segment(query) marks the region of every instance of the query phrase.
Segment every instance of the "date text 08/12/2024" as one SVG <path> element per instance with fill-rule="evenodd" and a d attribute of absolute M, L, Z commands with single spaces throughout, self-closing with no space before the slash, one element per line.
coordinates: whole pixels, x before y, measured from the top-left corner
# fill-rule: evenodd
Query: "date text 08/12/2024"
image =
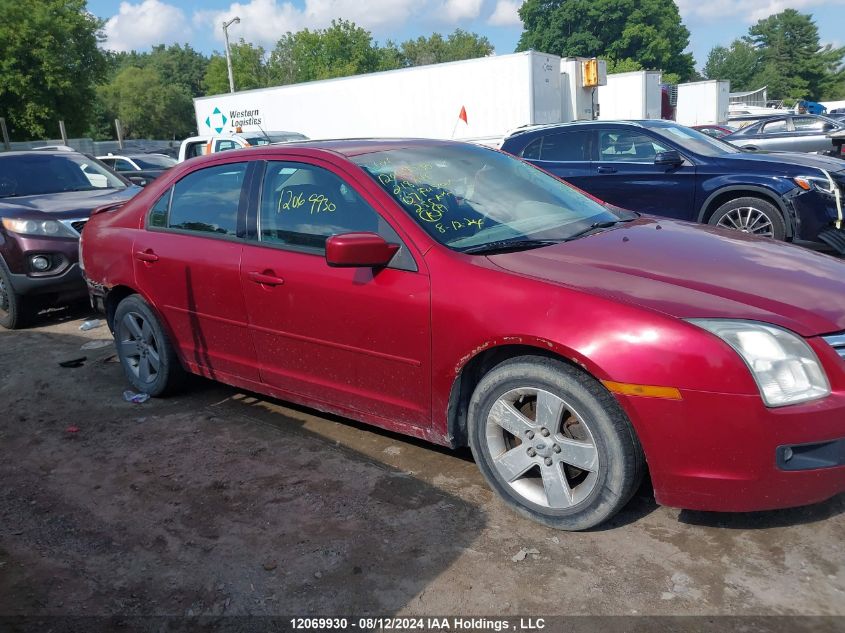
<path fill-rule="evenodd" d="M 474 617 L 368 617 L 353 619 L 339 617 L 337 618 L 291 618 L 290 622 L 292 630 L 347 630 L 351 629 L 368 630 L 421 631 L 446 630 L 469 631 L 503 631 L 507 630 L 524 631 L 538 631 L 545 628 L 545 618 L 497 618 L 493 619 Z"/>

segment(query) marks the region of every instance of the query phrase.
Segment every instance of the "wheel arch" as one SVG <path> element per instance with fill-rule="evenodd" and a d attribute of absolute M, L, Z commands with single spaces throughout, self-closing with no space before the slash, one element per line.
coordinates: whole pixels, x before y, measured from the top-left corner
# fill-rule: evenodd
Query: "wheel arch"
<path fill-rule="evenodd" d="M 716 210 L 725 203 L 737 198 L 748 197 L 759 198 L 774 205 L 780 212 L 784 219 L 787 237 L 792 238 L 795 234 L 795 218 L 791 208 L 776 191 L 759 185 L 742 184 L 744 185 L 731 185 L 720 188 L 709 195 L 700 208 L 697 220 L 700 223 L 706 223 Z"/>
<path fill-rule="evenodd" d="M 118 305 L 126 298 L 132 295 L 137 295 L 146 302 L 150 309 L 158 320 L 173 345 L 176 355 L 183 367 L 187 367 L 185 360 L 182 355 L 182 349 L 178 344 L 172 328 L 154 302 L 142 292 L 128 285 L 119 284 L 108 289 L 105 295 L 104 302 L 104 306 L 107 324 L 110 330 L 114 333 L 114 318 Z"/>
<path fill-rule="evenodd" d="M 446 414 L 447 437 L 452 447 L 468 447 L 467 418 L 469 402 L 478 384 L 485 374 L 501 363 L 511 359 L 523 356 L 538 356 L 558 360 L 601 382 L 600 371 L 597 367 L 589 366 L 589 361 L 573 351 L 564 349 L 550 341 L 520 339 L 519 342 L 501 341 L 475 349 L 476 354 L 463 358 L 451 387 Z"/>

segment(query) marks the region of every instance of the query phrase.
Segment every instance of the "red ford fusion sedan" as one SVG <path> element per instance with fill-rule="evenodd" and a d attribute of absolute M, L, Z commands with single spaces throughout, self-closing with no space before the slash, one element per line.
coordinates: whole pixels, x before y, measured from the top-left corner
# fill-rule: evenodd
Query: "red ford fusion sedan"
<path fill-rule="evenodd" d="M 741 512 L 817 503 L 845 490 L 845 262 L 795 247 L 739 233 L 632 214 L 600 203 L 520 160 L 484 147 L 432 140 L 358 140 L 268 146 L 195 159 L 168 172 L 127 203 L 102 209 L 89 220 L 82 241 L 82 260 L 92 299 L 106 314 L 127 379 L 136 389 L 156 397 L 175 390 L 187 370 L 233 385 L 453 447 L 469 445 L 485 479 L 507 504 L 527 517 L 558 529 L 582 530 L 605 521 L 626 504 L 648 468 L 658 503 L 692 509 Z"/>

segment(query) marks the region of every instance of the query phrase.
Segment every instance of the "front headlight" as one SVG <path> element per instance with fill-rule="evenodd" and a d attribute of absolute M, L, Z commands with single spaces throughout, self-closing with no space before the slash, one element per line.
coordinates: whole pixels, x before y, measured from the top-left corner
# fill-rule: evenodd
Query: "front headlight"
<path fill-rule="evenodd" d="M 793 182 L 806 192 L 814 189 L 828 195 L 836 195 L 836 185 L 831 178 L 824 176 L 799 176 L 793 178 Z"/>
<path fill-rule="evenodd" d="M 60 222 L 53 220 L 40 220 L 8 218 L 3 218 L 2 223 L 5 229 L 12 232 L 23 235 L 53 237 L 67 237 L 76 238 L 77 236 L 73 231 Z"/>
<path fill-rule="evenodd" d="M 781 328 L 757 322 L 736 320 L 690 319 L 689 322 L 713 333 L 731 346 L 743 359 L 751 371 L 765 404 L 770 407 L 775 407 L 799 403 L 830 395 L 830 386 L 826 375 L 813 351 L 801 337 Z"/>

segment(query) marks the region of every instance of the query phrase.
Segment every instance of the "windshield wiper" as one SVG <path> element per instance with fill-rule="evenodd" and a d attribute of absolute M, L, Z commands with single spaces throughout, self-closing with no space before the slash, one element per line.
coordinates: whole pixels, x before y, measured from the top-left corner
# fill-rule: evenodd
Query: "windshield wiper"
<path fill-rule="evenodd" d="M 501 240 L 479 245 L 468 247 L 460 252 L 470 254 L 491 254 L 511 251 L 532 249 L 559 243 L 564 240 L 556 239 L 531 239 L 515 240 Z"/>
<path fill-rule="evenodd" d="M 575 233 L 564 240 L 565 241 L 573 240 L 586 235 L 596 230 L 610 228 L 618 224 L 632 221 L 636 219 L 636 217 L 627 218 L 607 221 L 596 222 L 581 231 Z"/>

